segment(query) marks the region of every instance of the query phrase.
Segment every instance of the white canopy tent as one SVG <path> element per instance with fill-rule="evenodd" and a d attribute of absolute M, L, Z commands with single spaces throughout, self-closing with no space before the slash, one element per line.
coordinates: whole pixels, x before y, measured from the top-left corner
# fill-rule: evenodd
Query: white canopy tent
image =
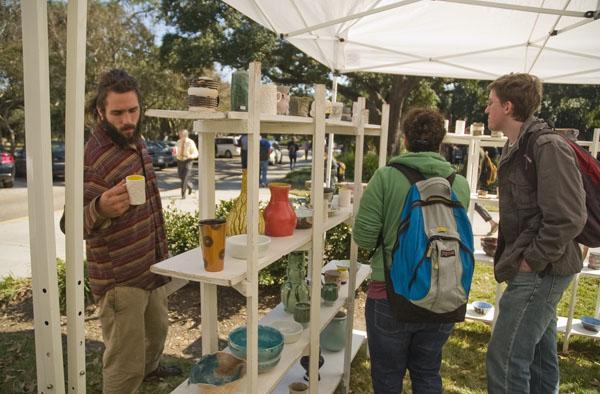
<path fill-rule="evenodd" d="M 274 32 L 331 69 L 343 73 L 363 71 L 425 76 L 473 79 L 493 79 L 511 72 L 526 72 L 534 74 L 549 83 L 600 84 L 600 1 L 596 0 L 395 0 L 330 0 L 317 2 L 292 0 L 224 0 L 229 4 L 252 19 Z"/>
<path fill-rule="evenodd" d="M 523 71 L 534 73 L 548 83 L 600 84 L 600 0 L 516 0 L 501 2 L 470 0 L 387 0 L 327 0 L 322 2 L 285 0 L 228 0 L 226 2 L 258 22 L 277 33 L 314 58 L 338 72 L 362 71 L 478 79 L 493 79 L 508 72 Z M 29 151 L 27 167 L 32 271 L 34 303 L 38 392 L 63 393 L 65 388 L 60 333 L 54 228 L 52 217 L 48 55 L 46 0 L 28 0 L 21 2 L 23 31 L 26 132 Z M 67 190 L 66 227 L 67 236 L 68 392 L 85 393 L 85 343 L 84 339 L 82 245 L 82 193 L 83 130 L 86 18 L 86 0 L 71 0 L 68 10 L 67 97 L 66 141 L 67 159 L 66 180 Z"/>

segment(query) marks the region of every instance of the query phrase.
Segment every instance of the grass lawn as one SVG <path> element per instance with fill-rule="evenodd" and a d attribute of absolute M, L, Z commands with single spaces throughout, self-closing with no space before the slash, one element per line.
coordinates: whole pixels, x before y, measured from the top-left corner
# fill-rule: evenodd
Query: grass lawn
<path fill-rule="evenodd" d="M 0 321 L 0 393 L 36 392 L 34 339 L 30 310 L 18 315 L 6 300 L 24 293 L 22 281 L 6 280 L 0 283 L 0 308 L 2 315 Z M 482 323 L 467 322 L 458 324 L 444 349 L 442 373 L 445 392 L 451 393 L 486 393 L 485 368 L 485 355 L 490 334 L 490 327 Z M 575 336 L 571 338 L 569 354 L 560 354 L 561 378 L 561 393 L 600 393 L 600 343 L 590 339 Z M 87 328 L 87 393 L 97 393 L 101 392 L 101 364 L 103 347 L 97 332 L 92 332 L 88 324 Z M 352 363 L 351 386 L 353 393 L 371 393 L 369 359 L 363 347 Z M 491 267 L 478 265 L 475 274 L 471 299 L 493 301 L 495 284 Z M 592 315 L 599 283 L 589 278 L 581 278 L 575 316 Z M 168 393 L 181 382 L 182 378 L 172 378 L 167 380 L 143 384 L 140 393 Z M 189 312 L 171 325 L 171 333 L 198 330 L 198 316 Z M 174 357 L 172 352 L 167 351 L 167 361 L 178 363 L 188 372 L 198 352 L 188 352 L 186 357 Z M 559 314 L 566 316 L 570 289 L 564 295 L 559 307 Z M 184 342 L 184 346 L 188 346 L 189 339 L 170 338 L 171 342 Z M 411 392 L 408 376 L 405 380 L 405 392 Z M 558 336 L 557 346 L 562 349 L 562 335 Z M 181 326 L 181 330 L 175 331 L 174 326 Z M 197 338 L 195 331 L 189 338 Z M 27 298 L 30 308 L 31 298 Z M 66 361 L 66 344 L 64 355 Z"/>

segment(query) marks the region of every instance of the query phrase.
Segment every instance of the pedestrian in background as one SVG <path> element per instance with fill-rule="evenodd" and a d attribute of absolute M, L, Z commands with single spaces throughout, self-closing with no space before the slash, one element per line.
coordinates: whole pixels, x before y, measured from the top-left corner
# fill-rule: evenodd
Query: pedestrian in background
<path fill-rule="evenodd" d="M 193 162 L 198 158 L 198 151 L 196 145 L 192 139 L 188 138 L 188 130 L 182 129 L 179 133 L 179 139 L 177 145 L 177 155 L 178 175 L 181 181 L 181 193 L 182 199 L 186 199 L 186 188 L 189 195 L 191 194 L 193 189 L 190 180 Z"/>

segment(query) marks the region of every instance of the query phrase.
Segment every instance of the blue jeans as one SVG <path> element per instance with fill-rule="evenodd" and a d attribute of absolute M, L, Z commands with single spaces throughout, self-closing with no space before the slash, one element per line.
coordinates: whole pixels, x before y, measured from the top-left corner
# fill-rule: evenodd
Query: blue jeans
<path fill-rule="evenodd" d="M 561 277 L 550 275 L 541 276 L 536 273 L 518 273 L 514 278 L 508 281 L 508 285 L 500 301 L 498 318 L 488 348 L 486 364 L 488 389 L 488 393 L 542 393 L 547 394 L 558 393 L 559 383 L 559 368 L 557 354 L 556 329 L 556 311 L 559 300 L 574 276 Z"/>
<path fill-rule="evenodd" d="M 260 161 L 260 174 L 259 183 L 262 187 L 267 185 L 267 178 L 268 164 L 268 160 L 264 161 Z"/>
<path fill-rule="evenodd" d="M 413 392 L 418 394 L 423 393 L 442 393 L 442 383 L 440 373 L 443 346 L 449 337 L 453 327 L 453 323 L 410 323 L 400 322 L 394 318 L 388 300 L 378 300 L 367 298 L 365 312 L 368 343 L 371 362 L 371 374 L 374 393 L 402 393 L 403 381 L 406 370 L 409 370 Z"/>

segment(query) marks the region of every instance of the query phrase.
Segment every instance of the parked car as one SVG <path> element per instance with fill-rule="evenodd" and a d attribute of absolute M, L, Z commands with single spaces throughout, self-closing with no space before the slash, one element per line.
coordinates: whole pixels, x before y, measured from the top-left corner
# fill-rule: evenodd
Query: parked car
<path fill-rule="evenodd" d="M 15 160 L 13 155 L 0 144 L 0 186 L 9 188 L 13 187 L 14 183 L 15 173 Z"/>
<path fill-rule="evenodd" d="M 163 169 L 172 164 L 176 159 L 172 153 L 171 147 L 163 144 L 159 141 L 147 140 L 146 144 L 148 152 L 152 159 L 153 166 L 159 169 Z"/>
<path fill-rule="evenodd" d="M 64 178 L 65 174 L 65 143 L 62 141 L 52 141 L 51 144 L 52 170 L 53 178 Z M 16 176 L 22 177 L 26 178 L 26 147 L 16 149 L 14 154 L 15 158 L 15 164 Z"/>
<path fill-rule="evenodd" d="M 272 143 L 271 144 L 271 148 L 272 148 L 269 158 L 269 165 L 280 164 L 282 163 L 283 155 L 281 148 L 278 142 L 273 140 L 268 142 Z"/>
<path fill-rule="evenodd" d="M 216 157 L 222 157 L 231 158 L 234 156 L 240 156 L 241 148 L 237 146 L 237 142 L 235 138 L 231 137 L 216 137 L 215 140 L 215 153 Z"/>

